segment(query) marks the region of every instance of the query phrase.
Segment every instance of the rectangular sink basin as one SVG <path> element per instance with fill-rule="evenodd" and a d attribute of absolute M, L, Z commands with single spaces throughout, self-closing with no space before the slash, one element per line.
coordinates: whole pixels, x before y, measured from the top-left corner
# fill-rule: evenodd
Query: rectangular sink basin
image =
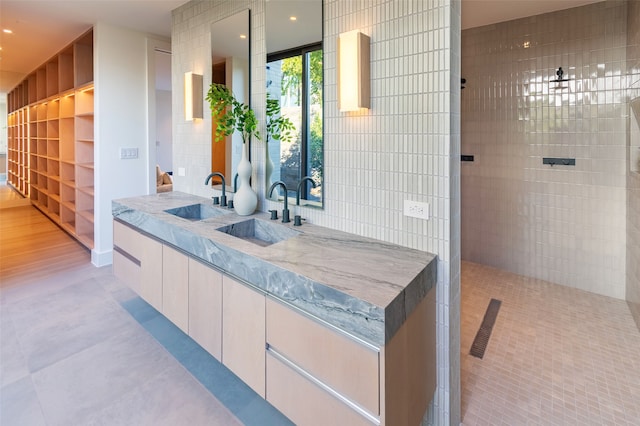
<path fill-rule="evenodd" d="M 175 208 L 164 210 L 165 212 L 188 220 L 195 221 L 206 219 L 228 214 L 230 212 L 219 208 L 204 204 L 194 204 L 190 205 Z"/>
<path fill-rule="evenodd" d="M 274 224 L 269 222 L 257 219 L 249 219 L 244 221 L 221 227 L 216 230 L 255 244 L 264 247 L 283 241 L 300 234 L 300 232 L 278 224 Z"/>

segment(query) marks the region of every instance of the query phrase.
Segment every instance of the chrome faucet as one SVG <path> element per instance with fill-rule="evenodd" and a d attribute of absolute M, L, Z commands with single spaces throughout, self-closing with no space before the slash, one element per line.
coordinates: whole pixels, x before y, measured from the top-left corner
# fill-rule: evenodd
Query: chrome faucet
<path fill-rule="evenodd" d="M 310 176 L 306 176 L 302 178 L 298 184 L 296 194 L 296 205 L 300 205 L 300 192 L 305 182 L 306 181 L 310 181 L 314 189 L 317 185 L 316 183 Z"/>
<path fill-rule="evenodd" d="M 220 205 L 224 207 L 228 206 L 227 205 L 226 188 L 226 184 L 225 179 L 223 174 L 219 172 L 214 172 L 210 174 L 209 174 L 206 179 L 205 181 L 205 185 L 208 185 L 212 177 L 216 176 L 221 178 L 222 182 L 222 195 L 220 199 Z M 215 202 L 214 200 L 214 204 L 216 204 Z"/>
<path fill-rule="evenodd" d="M 273 183 L 269 189 L 268 193 L 268 197 L 271 198 L 273 190 L 278 186 L 282 186 L 284 193 L 284 208 L 282 212 L 282 222 L 285 223 L 290 222 L 288 204 L 288 191 L 285 183 L 281 181 L 276 181 L 278 182 Z"/>

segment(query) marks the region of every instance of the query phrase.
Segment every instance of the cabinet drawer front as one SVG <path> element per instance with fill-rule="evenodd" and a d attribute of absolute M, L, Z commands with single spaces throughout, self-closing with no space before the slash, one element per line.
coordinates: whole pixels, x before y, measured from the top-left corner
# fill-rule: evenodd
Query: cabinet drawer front
<path fill-rule="evenodd" d="M 266 363 L 267 375 L 267 388 L 266 399 L 296 424 L 301 426 L 316 425 L 348 425 L 353 426 L 374 424 L 329 393 L 271 355 L 267 355 Z"/>
<path fill-rule="evenodd" d="M 189 305 L 189 291 L 188 282 L 189 274 L 188 257 L 174 249 L 163 245 L 162 260 L 163 281 L 162 289 L 163 293 L 162 300 L 162 313 L 185 333 L 188 333 Z"/>
<path fill-rule="evenodd" d="M 140 266 L 114 249 L 113 256 L 113 271 L 114 275 L 129 286 L 132 290 L 138 294 L 140 294 Z"/>
<path fill-rule="evenodd" d="M 141 235 L 140 233 L 117 221 L 113 221 L 113 244 L 118 247 L 127 254 L 139 261 L 141 261 L 142 255 L 141 248 L 139 242 Z"/>
<path fill-rule="evenodd" d="M 379 352 L 363 345 L 344 335 L 323 325 L 279 302 L 268 298 L 267 303 L 267 343 L 286 358 L 322 382 L 375 415 L 379 415 Z"/>
<path fill-rule="evenodd" d="M 222 274 L 204 265 L 198 261 L 190 258 L 189 263 L 189 335 L 206 350 L 218 360 L 222 360 Z"/>
<path fill-rule="evenodd" d="M 265 393 L 265 296 L 255 291 L 227 276 L 223 276 L 222 333 L 222 363 L 234 373 L 264 399 Z"/>

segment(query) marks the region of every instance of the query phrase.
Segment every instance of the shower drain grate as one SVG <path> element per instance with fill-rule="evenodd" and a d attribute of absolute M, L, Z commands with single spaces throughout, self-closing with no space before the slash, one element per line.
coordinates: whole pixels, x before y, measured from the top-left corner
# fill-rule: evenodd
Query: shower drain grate
<path fill-rule="evenodd" d="M 494 326 L 501 303 L 501 301 L 496 299 L 491 299 L 484 316 L 483 320 L 474 340 L 470 350 L 471 355 L 482 359 L 490 338 L 493 326 Z"/>

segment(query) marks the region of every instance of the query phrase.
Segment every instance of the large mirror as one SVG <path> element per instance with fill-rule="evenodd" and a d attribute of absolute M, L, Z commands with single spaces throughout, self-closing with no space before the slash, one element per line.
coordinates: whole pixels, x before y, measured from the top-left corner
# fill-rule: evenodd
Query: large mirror
<path fill-rule="evenodd" d="M 266 3 L 266 34 L 267 62 L 266 78 L 267 108 L 267 162 L 265 181 L 268 189 L 274 182 L 282 181 L 287 189 L 287 194 L 280 185 L 272 193 L 271 199 L 281 200 L 286 196 L 290 198 L 290 203 L 322 208 L 323 204 L 323 164 L 324 160 L 323 139 L 323 91 L 322 0 L 271 0 Z M 279 131 L 284 127 L 291 131 Z"/>
<path fill-rule="evenodd" d="M 249 10 L 244 10 L 211 25 L 212 82 L 224 84 L 232 91 L 238 101 L 250 105 L 250 15 Z M 236 174 L 236 169 L 242 154 L 242 139 L 239 133 L 235 132 L 223 141 L 216 142 L 214 135 L 217 124 L 216 117 L 212 117 L 211 154 L 211 172 L 221 172 L 226 178 L 226 191 L 234 192 L 234 178 Z M 214 177 L 211 184 L 219 188 L 222 183 L 219 177 Z"/>

